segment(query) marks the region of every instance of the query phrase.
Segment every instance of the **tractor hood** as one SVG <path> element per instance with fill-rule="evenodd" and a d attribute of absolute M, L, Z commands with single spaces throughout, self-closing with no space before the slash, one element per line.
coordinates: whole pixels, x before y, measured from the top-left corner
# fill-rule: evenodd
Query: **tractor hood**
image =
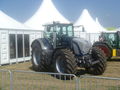
<path fill-rule="evenodd" d="M 92 44 L 86 40 L 82 38 L 73 38 L 72 42 L 74 51 L 76 55 L 82 55 L 87 54 L 92 46 Z"/>

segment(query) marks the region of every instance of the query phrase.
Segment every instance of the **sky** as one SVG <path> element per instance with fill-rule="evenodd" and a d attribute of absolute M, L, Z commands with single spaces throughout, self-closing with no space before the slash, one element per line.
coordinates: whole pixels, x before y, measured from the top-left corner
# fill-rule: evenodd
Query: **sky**
<path fill-rule="evenodd" d="M 120 0 L 52 0 L 55 6 L 62 15 L 66 18 L 72 22 L 74 22 L 78 19 L 81 14 L 83 9 L 88 9 L 89 12 L 94 19 L 97 17 L 98 17 L 100 23 L 105 27 L 120 27 Z M 22 23 L 23 23 L 31 17 L 37 10 L 40 7 L 42 0 L 0 0 L 0 9 L 8 15 Z"/>

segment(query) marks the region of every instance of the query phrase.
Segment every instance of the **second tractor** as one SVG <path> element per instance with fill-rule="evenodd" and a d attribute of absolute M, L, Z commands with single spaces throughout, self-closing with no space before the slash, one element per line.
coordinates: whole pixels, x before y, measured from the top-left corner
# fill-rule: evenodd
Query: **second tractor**
<path fill-rule="evenodd" d="M 108 60 L 113 59 L 120 59 L 120 31 L 116 31 L 112 32 L 114 31 L 108 31 L 110 32 L 105 32 L 101 33 L 100 38 L 99 36 L 99 41 L 94 43 L 94 45 L 92 46 L 98 47 L 102 50 L 103 50 Z"/>

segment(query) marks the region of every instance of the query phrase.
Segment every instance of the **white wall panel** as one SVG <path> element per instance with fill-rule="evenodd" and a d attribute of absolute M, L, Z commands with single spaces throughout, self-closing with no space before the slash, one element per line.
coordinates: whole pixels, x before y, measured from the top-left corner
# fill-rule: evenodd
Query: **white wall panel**
<path fill-rule="evenodd" d="M 0 31 L 0 33 L 1 39 L 0 37 L 1 41 L 0 39 L 1 43 L 0 41 L 1 46 L 0 44 L 1 48 L 0 50 L 1 60 L 1 64 L 5 64 L 9 63 L 9 59 L 8 54 L 9 50 L 8 49 L 8 31 Z"/>

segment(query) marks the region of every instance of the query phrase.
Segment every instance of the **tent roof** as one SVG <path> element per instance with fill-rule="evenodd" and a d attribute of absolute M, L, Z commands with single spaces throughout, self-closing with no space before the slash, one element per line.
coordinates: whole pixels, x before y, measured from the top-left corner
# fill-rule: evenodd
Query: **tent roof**
<path fill-rule="evenodd" d="M 28 29 L 28 27 L 15 20 L 9 16 L 5 14 L 5 13 L 0 10 L 0 28 L 4 28 L 15 29 Z"/>
<path fill-rule="evenodd" d="M 100 23 L 97 17 L 96 18 L 96 22 L 98 26 L 100 29 L 100 31 L 107 31 Z"/>
<path fill-rule="evenodd" d="M 26 25 L 33 28 L 38 29 L 43 29 L 43 26 L 42 25 L 49 23 L 53 23 L 51 22 L 56 21 L 63 23 L 69 23 L 69 21 L 61 14 L 60 13 L 56 8 L 52 2 L 52 0 L 43 0 L 43 1 L 41 5 L 37 11 L 29 20 L 25 22 L 25 26 Z"/>
<path fill-rule="evenodd" d="M 89 13 L 87 9 L 84 9 L 81 15 L 75 23 L 74 25 L 76 26 L 81 25 L 84 27 L 85 32 L 92 33 L 96 33 L 101 32 L 101 30 L 98 26 L 98 24 L 97 24 Z"/>

